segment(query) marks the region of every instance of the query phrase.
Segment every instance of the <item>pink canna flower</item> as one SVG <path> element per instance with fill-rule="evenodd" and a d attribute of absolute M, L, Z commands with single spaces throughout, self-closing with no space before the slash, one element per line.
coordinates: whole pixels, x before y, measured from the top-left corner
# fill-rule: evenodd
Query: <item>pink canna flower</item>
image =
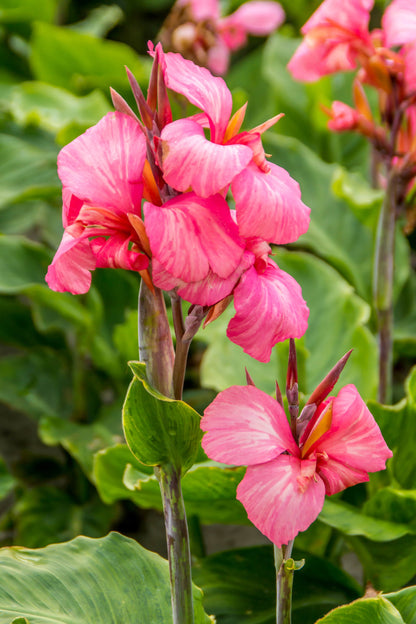
<path fill-rule="evenodd" d="M 283 23 L 285 16 L 283 9 L 278 3 L 266 0 L 255 0 L 242 4 L 232 15 L 221 17 L 219 0 L 177 0 L 162 29 L 159 38 L 165 48 L 181 53 L 185 57 L 197 63 L 210 69 L 214 74 L 222 75 L 227 72 L 230 59 L 230 53 L 245 46 L 247 42 L 248 35 L 266 36 L 276 29 Z"/>
<path fill-rule="evenodd" d="M 279 547 L 293 539 L 299 531 L 305 531 L 319 514 L 323 506 L 325 494 L 332 495 L 348 487 L 369 480 L 368 473 L 384 469 L 386 460 L 393 455 L 385 443 L 377 425 L 354 385 L 346 385 L 337 395 L 322 402 L 297 441 L 294 437 L 284 411 L 278 402 L 254 386 L 233 386 L 220 393 L 206 410 L 200 426 L 206 432 L 201 443 L 205 451 L 212 460 L 235 465 L 248 465 L 247 471 L 237 490 L 237 497 L 244 506 L 250 519 L 257 528 Z"/>
<path fill-rule="evenodd" d="M 48 270 L 46 281 L 53 290 L 81 294 L 89 290 L 91 282 L 91 271 L 99 267 L 122 268 L 141 272 L 147 269 L 148 261 L 132 223 L 132 215 L 140 218 L 143 187 L 143 171 L 146 152 L 145 139 L 137 123 L 128 116 L 118 112 L 107 114 L 101 121 L 62 149 L 58 157 L 58 173 L 63 185 L 63 223 L 65 230 L 62 241 Z"/>
<path fill-rule="evenodd" d="M 159 163 L 167 183 L 177 191 L 184 192 L 191 189 L 203 198 L 218 193 L 225 194 L 230 186 L 235 199 L 237 220 L 241 236 L 261 237 L 272 243 L 281 244 L 295 241 L 309 227 L 309 209 L 301 202 L 299 186 L 282 168 L 267 162 L 261 142 L 261 134 L 279 119 L 279 115 L 251 131 L 239 132 L 244 118 L 245 106 L 230 118 L 232 103 L 231 94 L 223 80 L 213 76 L 204 68 L 199 67 L 177 54 L 170 53 L 163 55 L 161 62 L 167 87 L 183 95 L 193 104 L 204 112 L 194 117 L 175 121 L 165 126 L 161 132 Z M 210 127 L 210 141 L 205 136 L 204 127 Z"/>
<path fill-rule="evenodd" d="M 382 21 L 383 30 L 385 34 L 385 43 L 388 47 L 412 43 L 416 43 L 416 7 L 413 0 L 393 0 L 386 9 L 383 16 Z"/>
<path fill-rule="evenodd" d="M 297 80 L 306 81 L 314 81 L 325 75 L 340 71 L 353 69 L 356 65 L 359 55 L 371 56 L 373 52 L 373 45 L 368 29 L 370 13 L 375 0 L 325 0 L 305 24 L 301 31 L 305 38 L 288 64 L 288 69 Z"/>

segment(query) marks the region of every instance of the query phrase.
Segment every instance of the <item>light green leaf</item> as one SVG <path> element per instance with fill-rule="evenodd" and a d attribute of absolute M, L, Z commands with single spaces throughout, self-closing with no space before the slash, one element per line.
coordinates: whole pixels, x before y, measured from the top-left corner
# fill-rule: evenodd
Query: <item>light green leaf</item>
<path fill-rule="evenodd" d="M 340 624 L 367 624 L 371 621 L 371 624 L 405 624 L 405 623 L 400 613 L 392 603 L 382 596 L 360 599 L 348 605 L 342 606 L 332 611 L 317 622 L 317 624 Z"/>
<path fill-rule="evenodd" d="M 172 623 L 168 563 L 156 554 L 147 551 L 134 541 L 115 532 L 104 538 L 96 539 L 80 537 L 66 543 L 35 550 L 17 547 L 0 549 L 0 565 L 2 572 L 2 582 L 0 588 L 0 624 L 10 624 L 13 618 L 27 618 L 31 624 L 115 624 L 135 622 L 145 624 L 167 624 Z M 206 624 L 210 621 L 203 611 L 201 603 L 202 592 L 194 586 L 195 624 Z"/>
<path fill-rule="evenodd" d="M 45 276 L 50 259 L 50 255 L 46 252 L 45 248 L 40 245 L 22 237 L 4 236 L 0 236 L 0 294 L 9 294 L 20 293 L 30 286 L 41 283 L 45 284 Z"/>
<path fill-rule="evenodd" d="M 35 19 L 49 22 L 53 21 L 57 7 L 57 0 L 39 0 L 35 3 L 31 0 L 0 0 L 0 22 L 22 22 L 31 21 Z"/>
<path fill-rule="evenodd" d="M 342 375 L 339 385 L 354 383 L 365 398 L 374 397 L 377 385 L 376 367 L 377 353 L 375 340 L 366 327 L 370 312 L 369 306 L 355 294 L 352 288 L 336 271 L 323 261 L 308 254 L 279 250 L 275 259 L 278 265 L 293 276 L 301 284 L 303 295 L 310 309 L 309 327 L 303 339 L 298 342 L 300 354 L 306 355 L 305 370 L 300 369 L 299 380 L 301 391 L 307 394 L 311 392 L 344 353 L 353 348 L 353 353 Z M 233 312 L 231 305 L 220 318 L 200 332 L 199 337 L 209 344 L 203 359 L 201 369 L 202 385 L 220 390 L 235 384 L 240 385 L 245 383 L 244 366 L 248 369 L 256 384 L 267 393 L 274 393 L 275 378 L 284 387 L 287 363 L 287 346 L 281 343 L 273 351 L 271 360 L 268 364 L 259 363 L 243 353 L 242 349 L 225 338 L 226 326 Z"/>
<path fill-rule="evenodd" d="M 319 516 L 319 520 L 339 530 L 346 535 L 355 536 L 360 535 L 377 542 L 386 542 L 397 539 L 405 535 L 414 533 L 411 527 L 404 523 L 397 523 L 379 519 L 366 514 L 353 507 L 343 502 L 331 500 L 326 498 L 323 509 Z"/>
<path fill-rule="evenodd" d="M 150 386 L 146 378 L 145 365 L 138 362 L 131 362 L 130 366 L 135 376 L 129 388 L 123 408 L 123 424 L 126 440 L 132 452 L 140 462 L 152 466 L 168 464 L 172 464 L 178 469 L 182 468 L 184 472 L 192 466 L 194 462 L 199 449 L 199 444 L 202 434 L 199 426 L 200 420 L 199 414 L 184 402 L 170 399 L 160 394 Z"/>
<path fill-rule="evenodd" d="M 416 586 L 411 586 L 394 593 L 386 594 L 385 596 L 400 612 L 406 624 L 416 624 Z"/>
<path fill-rule="evenodd" d="M 90 10 L 87 16 L 84 20 L 78 22 L 70 25 L 70 28 L 79 32 L 98 37 L 103 37 L 118 24 L 123 20 L 124 15 L 122 10 L 119 5 L 114 4 L 112 5 L 102 5 Z"/>
<path fill-rule="evenodd" d="M 100 90 L 96 90 L 84 96 L 76 96 L 65 89 L 56 87 L 42 82 L 32 81 L 22 83 L 12 89 L 9 110 L 16 122 L 24 126 L 35 125 L 51 132 L 56 133 L 72 123 L 76 123 L 81 128 L 85 129 L 99 121 L 110 109 L 109 103 Z"/>
<path fill-rule="evenodd" d="M 140 82 L 146 81 L 151 63 L 150 59 L 141 58 L 127 45 L 118 41 L 104 40 L 63 27 L 54 26 L 42 23 L 35 23 L 32 40 L 31 64 L 36 79 L 56 86 L 65 88 L 77 93 L 84 93 L 98 87 L 107 92 L 110 86 L 118 90 L 128 89 L 128 81 L 124 68 L 126 64 Z"/>

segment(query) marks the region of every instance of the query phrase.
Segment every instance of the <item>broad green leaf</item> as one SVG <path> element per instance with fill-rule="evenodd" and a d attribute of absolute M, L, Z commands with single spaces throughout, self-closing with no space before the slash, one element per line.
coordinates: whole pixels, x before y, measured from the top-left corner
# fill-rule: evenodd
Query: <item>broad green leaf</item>
<path fill-rule="evenodd" d="M 0 456 L 0 501 L 4 498 L 13 490 L 16 485 L 16 481 L 13 476 L 9 473 L 6 465 L 3 459 Z"/>
<path fill-rule="evenodd" d="M 416 586 L 411 586 L 394 593 L 386 594 L 385 596 L 400 612 L 406 624 L 416 624 Z"/>
<path fill-rule="evenodd" d="M 19 411 L 37 419 L 47 416 L 59 416 L 64 418 L 70 415 L 72 408 L 71 404 L 66 400 L 66 392 L 69 384 L 70 374 L 66 363 L 63 358 L 56 353 L 45 348 L 39 348 L 35 351 L 17 355 L 5 356 L 0 361 L 0 401 Z"/>
<path fill-rule="evenodd" d="M 80 534 L 90 537 L 99 537 L 107 533 L 112 523 L 115 519 L 115 510 L 99 500 L 96 493 L 90 493 L 88 500 L 84 502 L 77 501 L 62 489 L 55 487 L 47 486 L 27 489 L 14 506 L 13 513 L 16 519 L 15 524 L 16 530 L 15 541 L 20 545 L 31 548 L 37 548 L 45 546 L 51 543 L 63 542 L 73 538 Z"/>
<path fill-rule="evenodd" d="M 275 572 L 272 549 L 270 546 L 243 548 L 215 554 L 197 561 L 193 570 L 193 578 L 203 590 L 205 609 L 216 616 L 218 624 L 272 624 L 276 622 L 275 608 Z M 305 556 L 305 565 L 301 571 L 295 573 L 293 595 L 293 624 L 312 624 L 329 609 L 358 597 L 360 588 L 348 575 L 327 561 L 301 552 L 300 556 Z"/>
<path fill-rule="evenodd" d="M 388 542 L 399 538 L 405 535 L 414 533 L 411 527 L 403 522 L 401 523 L 379 519 L 366 514 L 351 506 L 339 501 L 334 501 L 326 498 L 323 509 L 319 516 L 319 520 L 339 530 L 346 535 L 354 536 L 359 535 L 366 537 L 376 542 Z"/>
<path fill-rule="evenodd" d="M 45 284 L 45 276 L 50 259 L 49 253 L 40 245 L 22 237 L 4 236 L 0 236 L 0 264 L 1 268 L 0 277 L 0 294 L 9 294 L 20 293 L 30 286 L 41 283 Z"/>
<path fill-rule="evenodd" d="M 122 9 L 116 4 L 111 5 L 102 5 L 90 10 L 86 18 L 81 21 L 71 24 L 70 28 L 77 31 L 98 37 L 103 37 L 118 24 L 123 20 L 124 15 Z"/>
<path fill-rule="evenodd" d="M 167 624 L 172 623 L 168 563 L 157 555 L 146 550 L 134 541 L 115 532 L 104 538 L 98 539 L 79 537 L 69 542 L 33 550 L 17 547 L 0 549 L 0 565 L 2 572 L 2 582 L 0 588 L 0 624 L 10 624 L 13 618 L 27 618 L 30 624 L 115 624 L 135 622 L 145 624 Z M 209 620 L 201 606 L 202 592 L 194 586 L 195 624 L 208 624 Z"/>
<path fill-rule="evenodd" d="M 10 105 L 10 111 L 15 121 L 24 126 L 31 124 L 39 126 L 48 131 L 55 133 L 72 123 L 76 123 L 81 128 L 85 129 L 94 124 L 111 109 L 109 103 L 100 90 L 96 90 L 84 96 L 76 96 L 65 89 L 56 87 L 42 82 L 31 81 L 22 83 L 14 88 L 11 94 Z"/>
<path fill-rule="evenodd" d="M 56 170 L 57 147 L 48 146 L 46 149 L 43 145 L 33 143 L 13 135 L 0 134 L 0 208 L 15 203 L 25 200 L 60 196 L 61 189 Z"/>
<path fill-rule="evenodd" d="M 370 312 L 369 306 L 353 292 L 352 288 L 336 271 L 323 261 L 308 254 L 279 250 L 275 259 L 278 265 L 293 276 L 302 287 L 302 293 L 310 309 L 309 328 L 300 343 L 300 351 L 306 355 L 305 370 L 300 369 L 299 380 L 301 392 L 309 394 L 329 371 L 340 357 L 350 349 L 355 349 L 342 375 L 339 385 L 354 383 L 365 398 L 374 397 L 377 385 L 376 366 L 377 356 L 375 340 L 366 327 Z M 203 359 L 201 370 L 202 385 L 220 390 L 235 384 L 245 384 L 244 366 L 248 369 L 256 384 L 267 393 L 274 393 L 275 378 L 284 386 L 287 362 L 287 347 L 284 343 L 273 349 L 271 361 L 266 364 L 259 363 L 243 353 L 242 349 L 225 338 L 226 326 L 233 312 L 231 305 L 220 318 L 200 332 L 199 337 L 209 344 Z"/>
<path fill-rule="evenodd" d="M 77 93 L 85 93 L 97 87 L 103 89 L 107 92 L 110 86 L 116 89 L 128 89 L 128 80 L 124 70 L 126 64 L 140 82 L 146 81 L 151 63 L 148 59 L 139 57 L 128 45 L 116 41 L 104 40 L 63 27 L 54 26 L 38 22 L 34 26 L 31 50 L 31 65 L 36 79 L 56 86 L 65 88 Z"/>
<path fill-rule="evenodd" d="M 154 466 L 158 465 L 171 464 L 185 472 L 193 465 L 199 448 L 199 443 L 202 433 L 199 426 L 200 416 L 192 408 L 182 401 L 175 401 L 160 394 L 149 385 L 146 378 L 145 365 L 138 362 L 131 362 L 130 365 L 135 376 L 129 388 L 123 408 L 123 426 L 127 442 L 131 450 L 138 460 L 144 464 Z"/>
<path fill-rule="evenodd" d="M 365 514 L 374 518 L 388 521 L 388 522 L 408 525 L 411 532 L 416 533 L 416 489 L 412 490 L 397 489 L 390 486 L 379 490 L 364 503 L 363 510 Z"/>
<path fill-rule="evenodd" d="M 397 608 L 383 596 L 360 599 L 348 605 L 342 606 L 332 611 L 317 622 L 317 624 L 340 624 L 367 624 L 371 621 L 371 624 L 406 624 Z"/>
<path fill-rule="evenodd" d="M 211 461 L 195 463 L 182 479 L 182 486 L 187 515 L 197 515 L 202 523 L 249 524 L 245 510 L 236 499 L 236 488 L 245 472 L 245 468 L 229 468 Z M 95 455 L 93 479 L 103 501 L 111 505 L 118 500 L 129 499 L 142 508 L 162 509 L 159 485 L 151 468 L 138 463 L 126 445 L 118 445 L 100 451 Z"/>
<path fill-rule="evenodd" d="M 0 22 L 28 22 L 34 20 L 42 20 L 48 22 L 53 21 L 57 8 L 57 0 L 39 0 L 35 3 L 31 0 L 0 0 Z"/>
<path fill-rule="evenodd" d="M 92 424 L 71 422 L 58 417 L 50 417 L 42 419 L 39 429 L 40 437 L 45 444 L 52 445 L 60 444 L 75 458 L 89 478 L 93 480 L 93 460 L 95 453 L 109 446 L 122 442 L 123 438 L 121 423 L 121 405 L 117 403 L 113 405 L 103 407 L 97 419 Z"/>

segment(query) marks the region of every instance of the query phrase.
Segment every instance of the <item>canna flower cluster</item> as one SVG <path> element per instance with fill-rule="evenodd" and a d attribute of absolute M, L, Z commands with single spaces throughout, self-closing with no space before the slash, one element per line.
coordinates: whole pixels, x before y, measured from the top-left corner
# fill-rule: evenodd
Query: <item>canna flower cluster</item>
<path fill-rule="evenodd" d="M 62 149 L 58 157 L 58 173 L 63 185 L 63 238 L 45 278 L 53 290 L 82 294 L 90 288 L 92 271 L 99 267 L 121 268 L 138 272 L 151 289 L 155 286 L 200 307 L 208 322 L 216 319 L 233 299 L 236 312 L 228 327 L 228 337 L 256 359 L 268 361 L 273 345 L 290 337 L 300 337 L 307 329 L 308 309 L 302 297 L 300 286 L 272 260 L 270 244 L 283 244 L 295 241 L 309 226 L 309 208 L 302 203 L 299 186 L 285 170 L 267 160 L 261 142 L 261 134 L 279 119 L 280 115 L 251 130 L 241 131 L 246 106 L 232 115 L 232 97 L 224 81 L 178 54 L 164 52 L 160 44 L 149 47 L 154 62 L 146 99 L 132 75 L 128 74 L 139 112 L 138 116 L 116 92 L 112 93 L 116 110 Z M 200 111 L 192 116 L 173 121 L 168 91 L 181 95 Z M 236 208 L 227 202 L 230 193 Z"/>
<path fill-rule="evenodd" d="M 379 155 L 380 160 L 388 171 L 393 166 L 400 174 L 405 193 L 409 181 L 416 175 L 416 141 L 415 136 L 416 104 L 416 3 L 412 0 L 393 0 L 384 12 L 380 29 L 369 30 L 370 14 L 375 0 L 325 0 L 301 29 L 304 39 L 287 66 L 296 80 L 314 81 L 327 74 L 357 69 L 353 90 L 354 108 L 340 101 L 333 102 L 332 107 L 326 111 L 330 118 L 328 125 L 334 131 L 355 131 L 368 138 Z M 378 93 L 378 111 L 373 112 L 366 97 L 365 86 L 373 87 Z M 377 182 L 383 184 L 382 177 Z"/>
<path fill-rule="evenodd" d="M 291 412 L 291 426 L 286 416 L 279 390 L 277 401 L 254 386 L 250 380 L 248 386 L 234 386 L 220 393 L 206 410 L 201 423 L 202 430 L 206 432 L 202 441 L 203 448 L 211 459 L 229 464 L 249 466 L 237 489 L 237 499 L 243 504 L 252 523 L 278 547 L 289 543 L 301 531 L 306 530 L 319 514 L 324 504 L 325 495 L 333 495 L 353 485 L 370 480 L 367 473 L 385 469 L 385 461 L 392 456 L 373 417 L 354 386 L 348 385 L 341 389 L 337 396 L 327 398 L 350 354 L 346 354 L 311 395 L 299 417 Z M 297 393 L 297 382 L 288 384 L 287 395 L 292 411 L 294 397 Z M 293 382 L 293 374 L 288 370 L 288 379 Z"/>
<path fill-rule="evenodd" d="M 214 74 L 223 75 L 227 72 L 231 52 L 236 51 L 246 45 L 248 35 L 263 36 L 270 34 L 283 23 L 285 16 L 283 9 L 279 4 L 270 0 L 254 0 L 244 3 L 233 13 L 225 17 L 221 17 L 219 0 L 177 0 L 163 26 L 159 34 L 159 38 L 165 49 L 173 50 L 194 61 L 199 65 L 209 68 Z"/>

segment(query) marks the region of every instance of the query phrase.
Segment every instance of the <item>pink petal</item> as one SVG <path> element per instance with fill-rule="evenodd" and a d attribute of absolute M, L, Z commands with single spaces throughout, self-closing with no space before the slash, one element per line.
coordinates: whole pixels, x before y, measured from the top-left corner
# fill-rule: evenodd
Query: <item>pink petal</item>
<path fill-rule="evenodd" d="M 177 293 L 185 300 L 191 303 L 206 306 L 210 306 L 220 301 L 231 294 L 240 277 L 254 262 L 254 255 L 248 252 L 244 252 L 242 259 L 233 273 L 226 278 L 221 278 L 210 269 L 206 277 L 201 280 L 188 283 L 174 276 L 165 270 L 157 258 L 153 258 L 152 263 L 152 278 L 155 285 L 161 289 L 167 291 L 177 288 Z"/>
<path fill-rule="evenodd" d="M 414 0 L 393 0 L 385 10 L 382 20 L 382 24 L 386 39 L 386 45 L 388 47 L 416 42 L 416 8 Z"/>
<path fill-rule="evenodd" d="M 292 57 L 287 66 L 293 77 L 297 80 L 305 82 L 313 82 L 328 74 L 350 70 L 356 67 L 356 54 L 349 44 L 345 44 L 338 43 L 334 45 L 331 41 L 326 42 L 316 46 L 311 46 L 307 41 L 303 41 Z"/>
<path fill-rule="evenodd" d="M 369 477 L 366 471 L 354 468 L 338 461 L 328 458 L 318 456 L 317 468 L 317 472 L 325 484 L 325 490 L 327 495 L 332 495 L 356 484 L 369 481 Z"/>
<path fill-rule="evenodd" d="M 373 417 L 360 396 L 354 385 L 346 385 L 333 400 L 332 409 L 332 421 L 330 430 L 320 438 L 316 451 L 325 453 L 330 459 L 352 468 L 367 472 L 372 472 L 385 469 L 385 463 L 392 455 L 383 438 L 379 428 Z"/>
<path fill-rule="evenodd" d="M 232 14 L 219 21 L 219 29 L 226 43 L 230 50 L 235 50 L 245 44 L 247 34 L 262 36 L 268 35 L 282 24 L 285 18 L 285 14 L 282 8 L 278 3 L 269 1 L 254 1 L 243 4 Z"/>
<path fill-rule="evenodd" d="M 309 311 L 302 297 L 300 286 L 292 277 L 280 269 L 270 258 L 265 272 L 258 273 L 254 267 L 244 273 L 234 292 L 234 302 L 236 314 L 231 320 L 228 326 L 227 335 L 231 340 L 242 347 L 246 353 L 260 361 L 269 361 L 272 348 L 276 343 L 292 337 L 297 338 L 301 337 L 306 331 Z"/>
<path fill-rule="evenodd" d="M 232 219 L 227 202 L 219 195 L 203 199 L 193 193 L 189 193 L 175 197 L 159 207 L 148 203 L 144 204 L 145 223 L 152 253 L 168 272 L 186 282 L 194 282 L 206 278 L 210 269 L 221 278 L 227 278 L 235 271 L 243 255 L 244 245 L 238 234 L 237 226 Z"/>
<path fill-rule="evenodd" d="M 216 193 L 230 184 L 233 178 L 245 168 L 252 158 L 252 152 L 249 147 L 242 145 L 218 145 L 206 139 L 203 130 L 199 124 L 189 119 L 182 119 L 167 125 L 163 130 L 161 135 L 162 143 L 162 166 L 166 182 L 177 190 L 184 192 L 191 188 L 201 197 L 207 197 Z"/>
<path fill-rule="evenodd" d="M 218 143 L 222 141 L 230 116 L 232 108 L 232 99 L 231 94 L 223 79 L 212 75 L 207 69 L 196 65 L 191 61 L 184 59 L 180 54 L 168 53 L 161 56 L 163 63 L 162 68 L 166 84 L 168 88 L 183 95 L 193 104 L 202 110 L 210 118 L 211 136 L 212 141 Z"/>
<path fill-rule="evenodd" d="M 96 268 L 96 262 L 95 257 L 90 247 L 89 241 L 85 238 L 75 238 L 64 232 L 62 240 L 51 264 L 49 268 L 45 279 L 51 289 L 58 292 L 69 292 L 73 294 L 83 294 L 89 291 L 91 283 L 91 271 Z"/>
<path fill-rule="evenodd" d="M 111 208 L 115 211 L 140 213 L 140 204 L 142 193 L 142 174 L 145 158 L 145 138 L 136 121 L 126 114 L 116 112 L 108 114 L 95 125 L 62 149 L 58 157 L 58 173 L 64 187 L 81 200 L 96 206 Z"/>
<path fill-rule="evenodd" d="M 237 497 L 246 509 L 248 517 L 255 526 L 275 544 L 279 547 L 293 539 L 301 531 L 306 530 L 319 514 L 323 506 L 325 495 L 325 487 L 323 482 L 314 471 L 315 462 L 308 460 L 301 460 L 290 455 L 281 455 L 270 462 L 248 467 L 246 474 L 237 489 Z"/>
<path fill-rule="evenodd" d="M 217 21 L 220 15 L 220 11 L 219 0 L 177 0 L 175 7 L 188 7 L 195 21 L 203 21 L 209 19 L 213 20 L 214 22 Z"/>
<path fill-rule="evenodd" d="M 366 36 L 368 32 L 368 27 L 370 16 L 370 12 L 374 4 L 374 0 L 350 0 L 346 3 L 345 0 L 325 0 L 318 8 L 304 25 L 301 30 L 302 34 L 306 34 L 314 28 L 324 25 L 331 25 L 335 23 L 339 25 L 344 29 Z"/>
<path fill-rule="evenodd" d="M 112 234 L 108 239 L 100 237 L 92 240 L 90 244 L 93 251 L 96 257 L 97 268 L 121 268 L 127 270 L 140 271 L 146 269 L 149 264 L 149 260 L 144 254 L 135 252 L 129 249 L 130 239 L 123 234 Z"/>
<path fill-rule="evenodd" d="M 63 206 L 62 209 L 62 219 L 64 228 L 74 223 L 76 220 L 83 205 L 83 201 L 78 198 L 72 194 L 69 190 L 64 187 L 62 191 Z"/>
<path fill-rule="evenodd" d="M 249 465 L 263 463 L 275 458 L 288 449 L 295 454 L 299 452 L 283 409 L 274 399 L 254 386 L 233 386 L 220 393 L 205 411 L 201 423 L 201 429 L 207 432 L 203 437 L 202 445 L 208 457 L 217 461 L 237 465 Z"/>
<path fill-rule="evenodd" d="M 301 201 L 301 195 L 298 183 L 282 168 L 270 162 L 270 173 L 264 173 L 256 166 L 252 164 L 235 177 L 232 183 L 232 191 L 235 199 L 237 212 L 237 219 L 241 236 L 248 237 L 256 236 L 276 244 L 284 244 L 296 241 L 308 229 L 310 209 Z"/>

